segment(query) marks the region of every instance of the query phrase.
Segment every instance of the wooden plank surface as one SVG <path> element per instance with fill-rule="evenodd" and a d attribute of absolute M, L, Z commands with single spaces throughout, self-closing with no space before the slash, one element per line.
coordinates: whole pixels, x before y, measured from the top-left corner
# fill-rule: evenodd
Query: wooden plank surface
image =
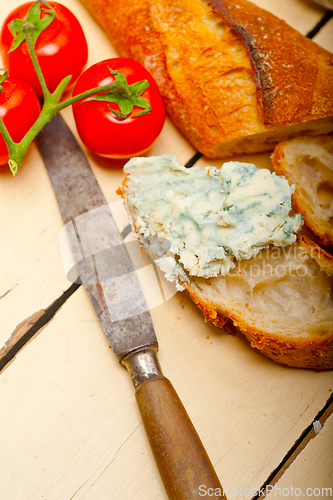
<path fill-rule="evenodd" d="M 136 405 L 131 380 L 112 353 L 82 286 L 65 303 L 46 327 L 19 353 L 17 357 L 0 375 L 0 428 L 0 500 L 45 498 L 49 500 L 166 499 L 165 494 L 149 449 Z M 317 373 L 279 366 L 250 348 L 241 335 L 230 336 L 205 323 L 200 312 L 185 294 L 177 293 L 151 311 L 160 345 L 160 361 L 165 373 L 174 384 L 202 438 L 223 485 L 229 489 L 229 498 L 249 498 L 253 495 L 243 495 L 246 487 L 251 492 L 261 486 L 327 401 L 332 391 L 332 372 Z M 58 237 L 62 224 L 53 192 L 37 148 L 33 145 L 19 175 L 14 179 L 3 169 L 0 174 L 0 207 L 4 215 L 0 239 L 0 250 L 3 266 L 0 287 L 0 348 L 7 343 L 18 324 L 47 307 L 71 285 L 66 279 L 60 254 Z M 277 484 L 327 485 L 330 480 L 330 467 L 314 467 L 310 482 L 307 470 L 301 463 L 310 446 L 315 446 L 317 461 L 331 458 L 324 438 L 331 432 L 332 416 L 322 430 L 301 453 Z M 304 34 L 308 33 L 324 15 L 325 10 L 309 1 L 293 0 L 255 0 L 257 4 L 283 18 Z M 89 44 L 89 64 L 116 55 L 106 37 L 78 0 L 65 0 L 82 24 Z M 122 181 L 122 162 L 100 159 L 86 151 L 94 172 L 109 203 L 117 201 L 116 189 Z M 149 154 L 173 153 L 184 163 L 196 153 L 168 119 L 164 130 Z M 329 24 L 314 39 L 328 50 L 333 48 Z M 269 155 L 253 155 L 242 159 L 255 162 L 259 166 L 269 166 Z M 0 19 L 21 2 L 0 2 Z M 76 132 L 71 110 L 67 108 L 62 114 L 72 130 Z"/>
<path fill-rule="evenodd" d="M 5 318 L 0 327 L 0 347 L 9 339 L 16 326 L 38 310 L 46 307 L 64 291 L 68 284 L 63 273 L 59 247 L 49 243 L 56 240 L 61 226 L 61 219 L 48 177 L 36 147 L 33 145 L 18 176 L 14 180 L 5 167 L 1 167 L 0 200 L 1 212 L 6 214 L 0 241 L 0 250 L 5 264 L 3 276 L 0 285 L 0 315 Z M 258 5 L 284 17 L 290 12 L 290 24 L 305 34 L 319 21 L 325 11 L 315 4 L 298 0 L 282 3 L 278 1 L 256 0 Z M 89 57 L 87 66 L 116 54 L 104 34 L 85 9 L 77 0 L 67 0 L 66 5 L 73 10 L 83 26 L 89 45 Z M 85 150 L 108 202 L 116 201 L 117 197 L 115 191 L 122 179 L 121 167 L 124 163 L 99 158 Z M 180 160 L 186 162 L 195 152 L 168 119 L 162 134 L 149 153 L 152 155 L 166 152 L 176 154 Z M 0 3 L 0 19 L 4 19 L 11 10 L 21 2 L 14 0 L 12 3 Z M 63 114 L 72 131 L 76 134 L 76 130 L 71 109 L 65 109 Z M 27 229 L 25 225 L 28 218 L 31 222 Z M 330 41 L 325 40 L 326 45 L 330 45 Z"/>
<path fill-rule="evenodd" d="M 107 494 L 112 498 L 127 499 L 165 498 L 148 446 L 136 405 L 131 380 L 110 350 L 85 293 L 81 287 L 67 302 L 49 325 L 22 351 L 17 359 L 1 374 L 0 395 L 3 410 L 0 415 L 1 436 L 0 463 L 7 465 L 0 473 L 0 498 L 11 492 L 16 499 L 42 497 L 68 499 L 78 490 L 74 498 L 95 499 Z M 243 338 L 224 334 L 202 321 L 201 314 L 185 295 L 180 294 L 151 312 L 160 343 L 160 361 L 165 373 L 173 382 L 204 442 L 224 486 L 255 489 L 262 484 L 303 430 L 312 420 L 332 389 L 331 373 L 316 373 L 279 366 L 248 347 Z"/>

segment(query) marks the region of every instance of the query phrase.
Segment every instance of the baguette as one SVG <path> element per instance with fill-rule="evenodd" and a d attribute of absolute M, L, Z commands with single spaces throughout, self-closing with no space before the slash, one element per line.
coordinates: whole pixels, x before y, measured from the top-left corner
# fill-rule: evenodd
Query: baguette
<path fill-rule="evenodd" d="M 119 54 L 137 60 L 147 68 L 155 78 L 164 99 L 169 115 L 180 130 L 198 151 L 211 158 L 223 158 L 242 154 L 271 151 L 277 143 L 303 133 L 311 134 L 328 133 L 333 130 L 333 55 L 302 35 L 272 14 L 245 0 L 211 0 L 131 0 L 82 0 L 104 29 Z"/>
<path fill-rule="evenodd" d="M 271 157 L 273 166 L 278 174 L 286 177 L 290 183 L 297 186 L 292 196 L 292 200 L 295 210 L 303 215 L 305 224 L 314 234 L 322 245 L 332 247 L 333 243 L 333 136 L 322 135 L 317 137 L 303 136 L 278 144 Z"/>
<path fill-rule="evenodd" d="M 182 272 L 170 272 L 161 257 L 160 248 L 150 235 L 166 237 L 171 216 L 164 217 L 162 205 L 148 205 L 146 194 L 150 189 L 154 196 L 159 193 L 156 181 L 152 182 L 152 186 L 146 186 L 144 177 L 140 177 L 140 167 L 134 163 L 141 159 L 133 159 L 130 168 L 125 166 L 126 175 L 123 184 L 117 191 L 123 198 L 135 233 L 144 247 L 169 278 L 173 275 L 178 282 L 178 286 L 185 290 L 202 311 L 206 319 L 217 327 L 233 332 L 237 329 L 245 335 L 252 346 L 276 362 L 295 367 L 321 370 L 333 368 L 333 257 L 318 246 L 304 235 L 299 235 L 294 243 L 285 247 L 269 245 L 254 253 L 252 257 L 236 261 L 236 265 L 225 274 L 216 274 L 211 277 L 203 277 L 198 272 L 194 274 L 187 265 L 182 263 L 180 251 L 178 256 L 173 253 Z M 177 215 L 168 197 L 168 190 L 175 192 L 169 177 L 167 179 L 167 189 L 164 203 L 171 207 L 169 213 L 174 219 Z M 194 208 L 201 205 L 203 201 L 196 191 L 198 184 L 194 177 L 188 181 L 198 200 Z M 148 165 L 145 175 L 151 176 L 151 167 L 155 158 L 144 159 L 143 168 Z M 182 236 L 185 249 L 190 248 L 187 241 L 194 240 L 193 231 Z M 186 192 L 181 204 L 181 212 L 188 203 Z M 169 249 L 174 252 L 173 235 Z M 143 213 L 140 207 L 148 208 L 148 212 Z M 189 221 L 189 212 L 185 212 L 185 218 Z M 212 192 L 208 190 L 209 199 L 212 200 Z M 208 240 L 216 242 L 216 235 Z M 162 180 L 162 175 L 158 171 L 158 175 Z"/>

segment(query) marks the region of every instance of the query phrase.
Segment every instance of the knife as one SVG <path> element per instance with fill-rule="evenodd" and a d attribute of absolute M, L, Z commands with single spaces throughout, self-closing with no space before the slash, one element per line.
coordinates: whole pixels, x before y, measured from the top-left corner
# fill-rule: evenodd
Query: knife
<path fill-rule="evenodd" d="M 86 158 L 78 143 L 61 116 L 57 114 L 43 129 L 37 137 L 37 144 L 48 172 L 64 222 L 69 243 L 80 279 L 84 286 L 111 346 L 121 364 L 126 367 L 133 380 L 136 398 L 142 419 L 156 463 L 169 498 L 175 500 L 195 500 L 206 495 L 215 498 L 225 498 L 221 484 L 202 443 L 186 411 L 170 381 L 163 375 L 157 356 L 158 344 L 150 314 L 133 265 L 122 237 L 115 223 L 108 205 Z"/>

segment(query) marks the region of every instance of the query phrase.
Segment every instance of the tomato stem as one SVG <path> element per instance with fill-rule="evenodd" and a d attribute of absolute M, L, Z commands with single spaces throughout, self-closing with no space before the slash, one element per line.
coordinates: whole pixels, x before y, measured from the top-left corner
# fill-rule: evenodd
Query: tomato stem
<path fill-rule="evenodd" d="M 68 75 L 70 76 L 65 77 L 59 84 L 57 88 L 55 90 L 52 95 L 55 102 L 58 103 L 62 96 L 64 92 L 64 91 L 70 82 L 72 78 L 72 75 Z"/>
<path fill-rule="evenodd" d="M 0 94 L 2 91 L 2 87 L 1 85 L 5 80 L 8 76 L 8 72 L 5 68 L 1 68 L 0 71 L 1 73 L 1 71 L 5 72 L 0 76 Z"/>
<path fill-rule="evenodd" d="M 52 95 L 48 89 L 42 72 L 36 55 L 35 48 L 35 44 L 32 37 L 32 31 L 34 30 L 34 26 L 31 22 L 26 22 L 22 27 L 22 31 L 24 35 L 28 48 L 35 71 L 42 89 L 45 100 L 49 99 Z"/>
<path fill-rule="evenodd" d="M 114 81 L 109 84 L 102 87 L 97 87 L 76 95 L 76 96 L 72 97 L 54 107 L 56 113 L 58 112 L 70 105 L 71 105 L 80 100 L 102 92 L 107 91 L 111 93 L 116 93 L 120 91 L 125 93 L 127 89 L 121 84 L 115 81 Z"/>
<path fill-rule="evenodd" d="M 11 154 L 15 154 L 16 150 L 17 143 L 13 142 L 6 127 L 4 123 L 3 122 L 2 118 L 0 118 L 0 130 L 3 137 L 7 145 L 10 156 Z"/>

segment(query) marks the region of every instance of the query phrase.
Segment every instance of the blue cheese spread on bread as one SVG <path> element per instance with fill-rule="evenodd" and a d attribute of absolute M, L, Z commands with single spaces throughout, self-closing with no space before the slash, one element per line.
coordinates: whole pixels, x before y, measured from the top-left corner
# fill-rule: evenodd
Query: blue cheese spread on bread
<path fill-rule="evenodd" d="M 203 170 L 197 167 L 185 168 L 173 155 L 163 155 L 159 157 L 133 158 L 123 167 L 126 177 L 123 189 L 123 194 L 136 234 L 143 244 L 151 244 L 150 253 L 156 257 L 164 256 L 157 262 L 169 278 L 174 277 L 186 278 L 186 274 L 206 278 L 227 274 L 235 265 L 235 259 L 240 260 L 252 258 L 262 249 L 269 245 L 284 246 L 292 244 L 302 225 L 302 218 L 299 214 L 288 216 L 291 209 L 291 195 L 294 190 L 285 178 L 265 169 L 259 169 L 255 165 L 231 161 L 222 165 L 221 170 L 210 166 Z"/>

